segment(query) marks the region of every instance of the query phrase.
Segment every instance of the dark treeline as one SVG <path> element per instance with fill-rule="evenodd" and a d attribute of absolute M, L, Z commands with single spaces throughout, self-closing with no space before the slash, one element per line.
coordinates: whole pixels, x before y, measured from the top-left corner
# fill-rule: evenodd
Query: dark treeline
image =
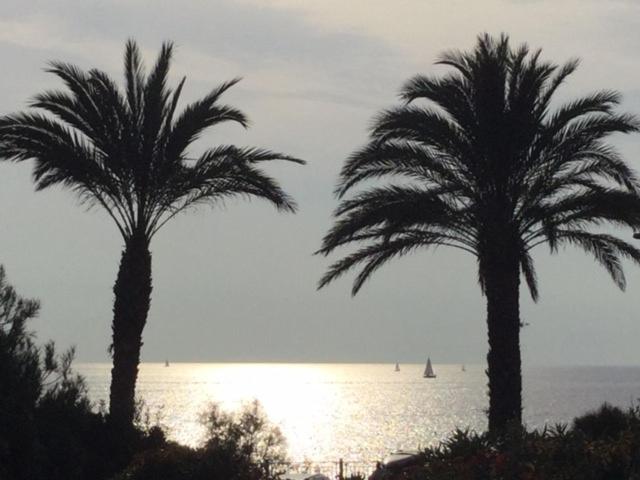
<path fill-rule="evenodd" d="M 522 428 L 519 294 L 522 279 L 535 301 L 539 294 L 531 250 L 544 243 L 554 253 L 563 245 L 577 246 L 593 256 L 622 290 L 626 285 L 621 259 L 640 263 L 640 250 L 617 235 L 601 233 L 604 225 L 640 231 L 640 182 L 608 140 L 612 134 L 637 132 L 640 123 L 635 116 L 617 111 L 621 95 L 606 89 L 551 108 L 557 91 L 579 65 L 575 59 L 560 66 L 543 60 L 541 52 L 511 45 L 507 36 L 482 35 L 472 51 L 444 53 L 438 62 L 451 70 L 441 77 L 417 75 L 400 89 L 401 104 L 381 112 L 376 118 L 367 143 L 345 161 L 336 190 L 339 201 L 334 224 L 323 240 L 319 253 L 327 255 L 346 246 L 350 252 L 331 265 L 319 284 L 321 288 L 352 269 L 359 269 L 351 292 L 355 295 L 376 270 L 393 258 L 442 245 L 463 250 L 477 257 L 479 286 L 486 299 L 488 339 L 489 430 L 486 435 L 453 440 L 481 445 L 494 453 L 505 450 L 506 438 L 554 442 L 557 436 L 530 437 Z M 305 163 L 295 157 L 262 149 L 224 145 L 208 148 L 195 158 L 187 149 L 209 128 L 228 121 L 247 127 L 246 115 L 219 100 L 238 80 L 228 81 L 177 113 L 177 106 L 185 81 L 170 89 L 167 84 L 173 44 L 166 43 L 147 74 L 136 43 L 129 41 L 125 49 L 123 90 L 105 73 L 96 69 L 85 71 L 68 63 L 52 62 L 48 68 L 65 86 L 35 95 L 29 110 L 0 117 L 0 158 L 12 161 L 32 161 L 36 190 L 60 185 L 107 212 L 123 237 L 123 248 L 114 290 L 111 352 L 113 363 L 108 411 L 94 411 L 81 378 L 71 375 L 72 351 L 57 357 L 52 344 L 39 349 L 24 324 L 38 312 L 38 302 L 24 300 L 0 277 L 0 473 L 5 479 L 48 478 L 198 478 L 255 479 L 276 477 L 269 465 L 283 463 L 281 452 L 262 448 L 261 441 L 280 447 L 282 440 L 255 409 L 236 418 L 214 411 L 209 418 L 209 441 L 196 450 L 167 442 L 161 429 L 136 425 L 135 387 L 152 289 L 151 240 L 174 216 L 200 204 L 213 204 L 231 197 L 256 197 L 268 201 L 281 211 L 294 212 L 297 205 L 262 168 L 263 163 L 276 160 Z M 442 459 L 427 452 L 423 462 L 436 462 Z M 628 425 L 637 426 L 637 412 L 629 414 Z M 631 451 L 640 451 L 634 429 Z M 454 478 L 516 478 L 495 476 L 449 477 Z"/>

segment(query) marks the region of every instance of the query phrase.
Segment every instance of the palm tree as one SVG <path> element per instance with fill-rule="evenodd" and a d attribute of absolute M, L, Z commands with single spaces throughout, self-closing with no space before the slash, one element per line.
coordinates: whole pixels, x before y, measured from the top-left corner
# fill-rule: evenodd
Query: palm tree
<path fill-rule="evenodd" d="M 70 189 L 84 200 L 102 207 L 113 220 L 125 242 L 115 283 L 111 350 L 113 361 L 110 397 L 110 419 L 117 428 L 130 429 L 134 413 L 134 398 L 143 331 L 147 318 L 152 287 L 150 242 L 156 233 L 176 215 L 199 204 L 219 202 L 232 197 L 256 197 L 265 199 L 283 211 L 295 212 L 295 203 L 276 183 L 259 168 L 259 163 L 278 159 L 304 163 L 292 157 L 258 148 L 243 148 L 227 145 L 214 147 L 195 157 L 188 149 L 205 129 L 223 122 L 235 122 L 246 127 L 249 121 L 238 109 L 218 103 L 221 95 L 240 80 L 236 79 L 220 85 L 203 98 L 189 105 L 178 115 L 176 109 L 185 79 L 173 90 L 166 86 L 172 53 L 172 43 L 164 43 L 156 62 L 147 76 L 136 42 L 128 41 L 124 59 L 125 89 L 123 93 L 108 75 L 97 69 L 84 71 L 70 64 L 53 62 L 48 69 L 65 83 L 67 91 L 50 91 L 37 95 L 30 106 L 40 110 L 14 114 L 0 119 L 0 154 L 5 158 L 17 161 L 32 159 L 34 163 L 34 180 L 38 191 L 57 184 Z"/>
<path fill-rule="evenodd" d="M 522 275 L 534 300 L 539 296 L 531 249 L 545 242 L 554 253 L 565 243 L 582 248 L 604 267 L 621 289 L 626 286 L 620 258 L 640 263 L 640 251 L 614 235 L 590 228 L 610 225 L 635 228 L 640 227 L 640 200 L 635 191 L 639 180 L 605 139 L 612 133 L 637 131 L 640 123 L 633 116 L 614 113 L 620 95 L 611 91 L 600 91 L 552 109 L 551 103 L 558 88 L 579 64 L 573 60 L 560 67 L 540 60 L 540 51 L 530 52 L 526 45 L 511 49 L 507 35 L 496 38 L 483 35 L 472 52 L 448 52 L 437 63 L 451 67 L 452 72 L 440 78 L 419 75 L 407 81 L 400 92 L 405 104 L 383 111 L 376 119 L 367 145 L 349 157 L 342 170 L 336 194 L 342 199 L 335 213 L 335 223 L 324 239 L 320 252 L 326 255 L 340 247 L 351 246 L 351 252 L 332 265 L 319 283 L 320 289 L 353 268 L 360 268 L 351 292 L 354 296 L 373 272 L 390 260 L 422 248 L 451 246 L 477 257 L 479 285 L 486 299 L 488 335 L 489 431 L 500 434 L 509 423 L 521 421 L 521 379 L 519 289 Z M 344 198 L 357 186 L 362 186 L 356 194 Z"/>

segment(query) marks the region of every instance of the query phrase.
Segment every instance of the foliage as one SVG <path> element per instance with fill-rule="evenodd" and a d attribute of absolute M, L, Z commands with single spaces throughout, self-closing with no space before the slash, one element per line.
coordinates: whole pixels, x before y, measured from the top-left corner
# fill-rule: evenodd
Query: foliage
<path fill-rule="evenodd" d="M 636 406 L 626 411 L 605 405 L 598 410 L 575 419 L 572 428 L 562 425 L 529 432 L 520 427 L 511 429 L 508 434 L 497 439 L 486 434 L 458 430 L 447 440 L 436 447 L 428 449 L 421 453 L 423 458 L 420 466 L 407 469 L 399 474 L 390 473 L 376 478 L 401 478 L 441 480 L 615 480 L 640 478 L 640 412 Z M 616 419 L 616 428 L 604 428 L 612 417 Z"/>
<path fill-rule="evenodd" d="M 368 143 L 349 157 L 342 169 L 336 192 L 340 200 L 333 225 L 324 238 L 319 253 L 326 255 L 347 248 L 347 253 L 331 265 L 318 284 L 321 288 L 353 270 L 357 270 L 351 293 L 355 295 L 374 272 L 393 259 L 419 251 L 446 246 L 471 254 L 477 261 L 477 279 L 487 302 L 489 403 L 489 430 L 496 434 L 505 431 L 510 422 L 521 422 L 520 283 L 524 279 L 535 302 L 540 294 L 531 250 L 545 243 L 553 254 L 566 245 L 580 247 L 606 270 L 620 289 L 626 286 L 622 259 L 640 264 L 640 249 L 623 239 L 606 231 L 613 226 L 640 230 L 639 178 L 607 141 L 612 134 L 637 132 L 640 124 L 635 116 L 615 112 L 621 96 L 613 91 L 600 91 L 556 106 L 554 94 L 579 65 L 575 60 L 560 66 L 541 60 L 541 51 L 532 51 L 525 45 L 513 48 L 505 34 L 496 39 L 487 34 L 480 36 L 473 51 L 444 53 L 438 63 L 450 68 L 441 78 L 419 75 L 407 81 L 399 93 L 404 103 L 381 112 L 373 123 Z"/>
<path fill-rule="evenodd" d="M 271 480 L 277 479 L 287 462 L 284 438 L 278 428 L 269 423 L 261 407 L 256 401 L 235 414 L 230 414 L 222 411 L 218 405 L 213 404 L 206 413 L 202 415 L 202 421 L 207 431 L 207 438 L 202 447 L 192 448 L 172 443 L 154 449 L 150 449 L 138 455 L 124 472 L 117 476 L 116 480 L 150 480 L 160 478 L 164 480 Z"/>
<path fill-rule="evenodd" d="M 501 240 L 516 241 L 521 272 L 535 301 L 539 295 L 530 250 L 545 242 L 554 254 L 560 245 L 576 245 L 595 257 L 621 289 L 626 285 L 620 258 L 627 258 L 640 264 L 640 249 L 614 236 L 589 230 L 604 225 L 640 228 L 640 199 L 636 193 L 639 184 L 635 173 L 606 141 L 610 134 L 636 132 L 640 124 L 633 115 L 615 113 L 621 95 L 612 91 L 599 91 L 552 108 L 552 98 L 563 82 L 578 68 L 576 59 L 560 66 L 540 60 L 540 51 L 531 52 L 526 45 L 512 49 L 507 36 L 496 38 L 484 34 L 472 52 L 446 52 L 438 63 L 452 68 L 452 72 L 440 78 L 418 75 L 407 81 L 399 93 L 404 103 L 381 112 L 375 119 L 368 144 L 353 154 L 343 166 L 336 192 L 342 200 L 335 212 L 336 222 L 324 239 L 320 253 L 327 254 L 348 244 L 359 248 L 332 265 L 319 284 L 323 287 L 353 268 L 361 267 L 351 291 L 355 295 L 369 276 L 391 259 L 422 249 L 451 246 L 482 259 L 486 249 Z M 479 276 L 481 287 L 487 281 L 480 261 Z M 346 198 L 358 186 L 360 191 Z"/>
<path fill-rule="evenodd" d="M 47 71 L 58 77 L 66 86 L 66 90 L 52 90 L 38 94 L 31 103 L 33 110 L 5 116 L 0 121 L 0 150 L 3 157 L 17 161 L 33 160 L 35 186 L 40 190 L 56 185 L 69 188 L 90 204 L 103 207 L 115 222 L 125 241 L 137 232 L 149 239 L 170 219 L 189 208 L 205 203 L 215 203 L 237 196 L 264 198 L 281 210 L 294 211 L 295 203 L 259 166 L 265 162 L 277 160 L 305 163 L 299 159 L 260 148 L 243 148 L 227 145 L 208 149 L 198 156 L 188 150 L 206 129 L 230 121 L 247 128 L 249 122 L 245 114 L 231 106 L 219 103 L 222 95 L 241 80 L 236 78 L 213 89 L 203 98 L 187 105 L 181 112 L 176 111 L 186 78 L 172 90 L 167 85 L 173 50 L 172 42 L 164 43 L 154 65 L 147 75 L 137 44 L 131 40 L 127 43 L 124 59 L 125 89 L 121 90 L 108 74 L 98 69 L 84 70 L 64 62 L 51 62 Z"/>
<path fill-rule="evenodd" d="M 619 408 L 605 403 L 597 411 L 591 412 L 577 418 L 573 422 L 573 428 L 592 440 L 617 439 L 622 433 L 630 428 L 640 428 L 640 412 L 636 406 L 632 411 L 626 412 Z"/>
<path fill-rule="evenodd" d="M 275 478 L 278 472 L 287 462 L 285 438 L 279 429 L 270 423 L 262 407 L 256 399 L 234 415 L 222 411 L 218 405 L 213 404 L 203 416 L 202 420 L 207 429 L 208 438 L 204 448 L 213 451 L 221 449 L 233 452 L 242 463 L 250 463 L 264 467 L 267 476 L 271 475 Z"/>
<path fill-rule="evenodd" d="M 7 281 L 4 268 L 0 266 L 0 478 L 9 480 L 34 479 L 79 479 L 91 476 L 99 479 L 109 470 L 109 463 L 102 458 L 106 436 L 104 417 L 91 411 L 83 379 L 72 372 L 73 348 L 62 355 L 56 354 L 54 345 L 51 341 L 41 348 L 36 345 L 34 334 L 27 329 L 27 322 L 38 315 L 40 306 L 37 301 L 21 297 Z"/>
<path fill-rule="evenodd" d="M 113 365 L 110 398 L 110 420 L 125 435 L 133 436 L 132 422 L 137 374 L 143 331 L 147 319 L 152 289 L 150 243 L 155 234 L 176 215 L 202 204 L 219 205 L 226 200 L 239 197 L 264 199 L 282 211 L 295 212 L 295 202 L 263 168 L 266 162 L 281 160 L 301 164 L 305 162 L 291 156 L 260 148 L 219 145 L 197 154 L 190 149 L 206 130 L 223 123 L 233 122 L 247 128 L 249 121 L 242 111 L 220 102 L 222 95 L 240 80 L 228 81 L 211 90 L 205 97 L 178 109 L 185 78 L 174 88 L 167 86 L 174 45 L 170 42 L 164 43 L 155 63 L 147 73 L 137 44 L 131 40 L 127 43 L 124 58 L 124 90 L 108 74 L 98 69 L 83 70 L 69 63 L 51 62 L 47 70 L 63 82 L 65 89 L 45 91 L 34 98 L 28 111 L 7 115 L 0 119 L 0 156 L 13 161 L 32 160 L 34 181 L 38 190 L 56 186 L 70 189 L 89 205 L 101 206 L 115 223 L 125 244 L 114 292 L 113 341 L 112 345 Z"/>

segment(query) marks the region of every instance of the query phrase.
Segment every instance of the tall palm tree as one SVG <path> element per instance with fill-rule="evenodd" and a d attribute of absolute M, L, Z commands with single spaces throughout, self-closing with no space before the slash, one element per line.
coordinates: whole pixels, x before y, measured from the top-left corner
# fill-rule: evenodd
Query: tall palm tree
<path fill-rule="evenodd" d="M 402 105 L 383 111 L 375 121 L 368 144 L 353 154 L 343 166 L 337 190 L 341 202 L 335 212 L 336 222 L 324 239 L 320 252 L 327 255 L 339 247 L 350 246 L 352 250 L 329 268 L 319 284 L 321 288 L 353 268 L 360 268 L 351 293 L 355 295 L 372 273 L 392 258 L 402 256 L 419 249 L 446 245 L 469 253 L 477 257 L 479 285 L 486 299 L 488 335 L 489 430 L 499 434 L 510 422 L 521 422 L 521 379 L 519 289 L 522 275 L 534 300 L 539 296 L 531 249 L 545 242 L 554 253 L 564 244 L 576 245 L 595 257 L 621 289 L 626 286 L 620 258 L 640 263 L 640 251 L 619 238 L 594 227 L 610 225 L 635 228 L 640 227 L 640 199 L 636 193 L 637 177 L 605 140 L 612 133 L 637 131 L 640 123 L 633 116 L 614 113 L 620 95 L 611 91 L 601 91 L 553 108 L 551 104 L 558 87 L 578 67 L 575 60 L 560 67 L 540 60 L 540 51 L 530 52 L 526 45 L 511 49 L 507 35 L 496 38 L 486 35 L 479 37 L 474 51 L 445 53 L 437 63 L 453 68 L 449 74 L 439 78 L 419 75 L 409 80 L 401 90 Z M 356 186 L 361 187 L 355 195 L 345 198 Z"/>
<path fill-rule="evenodd" d="M 134 413 L 134 395 L 144 327 L 147 319 L 152 288 L 150 243 L 155 234 L 176 215 L 199 204 L 220 202 L 231 197 L 256 197 L 265 199 L 283 211 L 295 212 L 295 203 L 276 183 L 259 168 L 259 163 L 278 159 L 304 163 L 292 157 L 258 148 L 243 148 L 227 145 L 214 147 L 195 157 L 188 149 L 205 129 L 224 122 L 235 122 L 246 127 L 248 122 L 244 114 L 236 109 L 219 103 L 220 96 L 240 79 L 224 83 L 177 114 L 176 109 L 185 79 L 172 90 L 166 86 L 172 53 L 172 43 L 164 43 L 155 64 L 147 76 L 136 42 L 128 41 L 124 59 L 125 86 L 124 93 L 107 74 L 97 69 L 84 71 L 70 64 L 53 62 L 48 69 L 65 83 L 66 91 L 50 91 L 37 95 L 30 106 L 40 110 L 10 115 L 0 119 L 0 156 L 17 161 L 34 160 L 34 180 L 38 191 L 57 184 L 70 189 L 84 200 L 102 207 L 114 221 L 124 240 L 124 247 L 115 284 L 111 347 L 113 362 L 110 396 L 110 418 L 114 425 L 125 430 L 131 426 Z"/>

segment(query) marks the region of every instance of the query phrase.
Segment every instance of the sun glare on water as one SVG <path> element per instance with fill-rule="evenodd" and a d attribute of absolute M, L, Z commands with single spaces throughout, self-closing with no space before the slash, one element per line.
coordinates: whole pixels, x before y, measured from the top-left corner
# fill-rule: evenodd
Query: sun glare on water
<path fill-rule="evenodd" d="M 189 368 L 190 383 L 196 387 L 189 392 L 183 392 L 189 396 L 184 400 L 189 403 L 188 411 L 203 411 L 210 402 L 215 402 L 228 411 L 235 411 L 255 399 L 259 401 L 270 420 L 281 428 L 285 434 L 290 445 L 304 445 L 307 452 L 312 444 L 330 444 L 335 443 L 330 425 L 321 421 L 309 421 L 309 415 L 313 416 L 315 420 L 330 419 L 333 412 L 339 410 L 343 404 L 340 389 L 323 368 L 315 365 L 255 364 L 195 364 L 184 367 Z M 185 443 L 193 443 L 201 439 L 202 427 L 198 422 L 185 422 L 184 426 L 175 432 L 177 439 Z"/>
<path fill-rule="evenodd" d="M 412 449 L 437 443 L 457 427 L 483 430 L 486 426 L 486 378 L 482 365 L 467 365 L 463 372 L 460 365 L 434 364 L 437 379 L 423 379 L 424 364 L 401 364 L 397 373 L 392 364 L 230 364 L 172 363 L 168 368 L 162 363 L 142 363 L 137 384 L 137 396 L 144 401 L 152 424 L 158 420 L 174 441 L 194 446 L 202 442 L 205 432 L 199 418 L 211 403 L 216 403 L 227 412 L 237 411 L 245 404 L 258 400 L 269 420 L 280 428 L 287 441 L 288 453 L 294 462 L 309 460 L 313 462 L 335 461 L 339 458 L 354 462 L 373 462 L 398 449 Z M 551 369 L 534 369 L 525 373 L 525 420 L 531 428 L 568 420 L 606 401 L 615 405 L 628 405 L 640 385 L 636 370 L 608 368 L 595 369 L 555 368 Z M 91 398 L 95 401 L 108 399 L 110 372 L 109 364 L 79 364 L 76 369 L 86 378 Z"/>
<path fill-rule="evenodd" d="M 205 431 L 198 418 L 211 403 L 216 403 L 228 412 L 237 411 L 251 401 L 258 399 L 270 421 L 279 427 L 286 438 L 289 454 L 293 460 L 333 461 L 340 457 L 357 461 L 378 459 L 399 448 L 416 448 L 434 441 L 455 426 L 470 423 L 482 426 L 483 397 L 472 393 L 483 389 L 484 378 L 480 374 L 478 386 L 473 371 L 462 378 L 458 367 L 444 367 L 451 373 L 438 379 L 425 381 L 422 377 L 423 365 L 403 365 L 400 372 L 393 372 L 393 365 L 335 364 L 204 364 L 174 363 L 167 367 L 162 364 L 141 364 L 136 395 L 144 401 L 152 423 L 157 419 L 170 433 L 171 438 L 183 444 L 196 445 L 203 441 Z M 108 398 L 108 365 L 84 365 L 81 372 L 87 376 L 93 398 Z M 463 408 L 450 408 L 465 401 L 475 406 Z M 465 411 L 465 419 L 458 415 Z"/>

